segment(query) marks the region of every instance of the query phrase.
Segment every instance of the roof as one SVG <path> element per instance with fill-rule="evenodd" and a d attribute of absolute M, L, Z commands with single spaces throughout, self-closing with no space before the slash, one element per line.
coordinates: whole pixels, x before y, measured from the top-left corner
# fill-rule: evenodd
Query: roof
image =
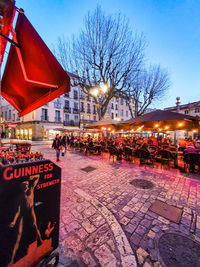
<path fill-rule="evenodd" d="M 190 108 L 188 107 L 199 105 L 200 107 L 200 101 L 196 101 L 194 102 L 193 102 L 185 104 L 179 105 L 180 109 L 186 108 Z M 177 106 L 172 106 L 174 107 L 170 107 L 163 109 L 166 110 L 176 110 L 177 108 Z"/>

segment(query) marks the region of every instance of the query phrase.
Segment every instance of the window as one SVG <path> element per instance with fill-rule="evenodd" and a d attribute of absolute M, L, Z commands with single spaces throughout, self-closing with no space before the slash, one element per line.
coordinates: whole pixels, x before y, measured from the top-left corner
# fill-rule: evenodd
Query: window
<path fill-rule="evenodd" d="M 42 108 L 42 121 L 47 121 L 48 119 L 48 109 L 46 109 Z"/>
<path fill-rule="evenodd" d="M 123 117 L 122 119 L 121 117 L 121 121 L 124 121 Z"/>
<path fill-rule="evenodd" d="M 81 112 L 84 112 L 84 102 L 79 103 L 81 104 Z"/>
<path fill-rule="evenodd" d="M 78 110 L 78 103 L 76 102 L 74 102 L 74 109 Z"/>
<path fill-rule="evenodd" d="M 7 120 L 7 111 L 5 111 L 5 120 Z"/>
<path fill-rule="evenodd" d="M 80 98 L 83 99 L 84 99 L 84 92 L 82 90 L 80 93 Z"/>
<path fill-rule="evenodd" d="M 88 120 L 89 122 L 90 120 L 90 115 L 87 116 Z"/>
<path fill-rule="evenodd" d="M 123 98 L 121 98 L 121 105 L 123 105 L 124 101 L 123 102 Z"/>
<path fill-rule="evenodd" d="M 90 113 L 90 104 L 87 104 L 87 112 Z"/>
<path fill-rule="evenodd" d="M 120 115 L 123 116 L 124 114 L 123 110 L 120 110 Z"/>
<path fill-rule="evenodd" d="M 118 104 L 116 104 L 115 107 L 116 110 L 118 110 Z"/>
<path fill-rule="evenodd" d="M 116 117 L 118 117 L 118 114 L 116 112 Z"/>
<path fill-rule="evenodd" d="M 76 90 L 74 90 L 74 99 L 78 99 L 78 91 Z"/>
<path fill-rule="evenodd" d="M 68 122 L 69 122 L 69 114 L 65 114 L 65 121 Z"/>
<path fill-rule="evenodd" d="M 118 103 L 119 102 L 119 98 L 116 98 L 116 102 Z"/>
<path fill-rule="evenodd" d="M 189 114 L 189 110 L 185 110 L 184 114 L 185 112 L 185 115 L 187 115 Z"/>
<path fill-rule="evenodd" d="M 87 97 L 87 101 L 90 101 L 91 99 L 89 95 Z"/>
<path fill-rule="evenodd" d="M 65 100 L 65 108 L 69 108 L 70 107 L 69 100 Z"/>
<path fill-rule="evenodd" d="M 114 103 L 111 104 L 111 109 L 114 109 Z"/>
<path fill-rule="evenodd" d="M 114 113 L 111 113 L 111 118 L 114 119 Z"/>
<path fill-rule="evenodd" d="M 79 120 L 78 115 L 74 115 L 76 116 L 73 118 L 75 118 L 75 122 L 78 122 Z"/>
<path fill-rule="evenodd" d="M 8 119 L 11 120 L 11 110 L 9 110 Z"/>
<path fill-rule="evenodd" d="M 195 113 L 199 113 L 200 112 L 200 108 L 195 108 Z"/>
<path fill-rule="evenodd" d="M 15 114 L 13 114 L 13 121 L 15 121 Z"/>
<path fill-rule="evenodd" d="M 64 97 L 68 97 L 69 99 L 69 93 L 70 92 L 66 93 L 65 92 Z"/>
<path fill-rule="evenodd" d="M 130 116 L 128 115 L 128 111 L 126 111 L 126 117 Z"/>
<path fill-rule="evenodd" d="M 94 121 L 96 121 L 96 116 L 94 116 Z"/>
<path fill-rule="evenodd" d="M 61 120 L 60 115 L 60 111 L 57 111 L 56 109 L 55 114 L 55 120 L 56 122 L 60 122 Z"/>
<path fill-rule="evenodd" d="M 96 114 L 96 105 L 93 105 L 93 113 Z"/>

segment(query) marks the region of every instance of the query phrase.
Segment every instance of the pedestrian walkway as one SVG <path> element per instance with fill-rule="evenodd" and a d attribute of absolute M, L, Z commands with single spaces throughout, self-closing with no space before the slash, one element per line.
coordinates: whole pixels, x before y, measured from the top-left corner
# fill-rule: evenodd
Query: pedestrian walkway
<path fill-rule="evenodd" d="M 74 259 L 81 265 L 90 266 L 139 266 L 150 267 L 167 266 L 171 267 L 180 266 L 199 266 L 200 252 L 199 246 L 200 238 L 200 180 L 190 178 L 179 173 L 164 169 L 148 168 L 140 167 L 132 164 L 114 163 L 102 157 L 94 156 L 86 156 L 77 152 L 68 151 L 58 164 L 62 169 L 61 221 L 60 230 L 60 241 L 61 263 L 65 266 L 70 265 L 69 258 Z M 49 145 L 44 145 L 39 148 L 44 153 L 45 157 L 55 161 L 55 152 L 49 149 Z M 160 203 L 166 207 L 166 215 L 160 213 L 159 207 Z M 153 212 L 152 205 L 156 202 L 159 210 Z M 38 146 L 34 146 L 32 150 L 37 150 Z M 166 218 L 172 215 L 172 219 Z M 174 246 L 173 253 L 171 251 Z"/>

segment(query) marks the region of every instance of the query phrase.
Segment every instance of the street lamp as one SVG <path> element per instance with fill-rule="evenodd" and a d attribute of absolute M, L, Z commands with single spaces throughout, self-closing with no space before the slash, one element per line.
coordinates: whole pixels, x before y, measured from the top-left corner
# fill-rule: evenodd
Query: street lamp
<path fill-rule="evenodd" d="M 96 87 L 90 90 L 91 95 L 92 95 L 98 99 L 98 103 L 97 106 L 99 109 L 99 120 L 101 120 L 101 98 L 106 92 L 107 94 L 108 88 L 107 84 L 104 84 L 104 85 L 100 87 Z"/>

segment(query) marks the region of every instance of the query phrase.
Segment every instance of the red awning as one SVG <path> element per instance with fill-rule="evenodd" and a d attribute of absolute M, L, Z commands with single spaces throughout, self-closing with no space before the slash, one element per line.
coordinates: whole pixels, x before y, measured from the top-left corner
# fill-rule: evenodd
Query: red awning
<path fill-rule="evenodd" d="M 2 0 L 0 4 L 0 8 L 2 13 L 3 13 L 3 17 L 1 23 L 2 27 L 1 30 L 1 34 L 4 36 L 0 36 L 0 44 L 1 42 L 0 49 L 0 64 L 2 63 L 5 50 L 7 42 L 7 39 L 4 37 L 9 37 L 10 32 L 12 28 L 12 23 L 14 18 L 15 10 L 15 1 L 13 0 Z"/>
<path fill-rule="evenodd" d="M 70 78 L 38 34 L 24 14 L 19 13 L 16 28 L 16 36 L 14 36 L 14 41 L 18 43 L 20 48 L 12 45 L 9 54 L 2 81 L 2 96 L 19 111 L 19 115 L 22 116 L 34 110 L 58 97 L 66 92 L 70 91 Z"/>

